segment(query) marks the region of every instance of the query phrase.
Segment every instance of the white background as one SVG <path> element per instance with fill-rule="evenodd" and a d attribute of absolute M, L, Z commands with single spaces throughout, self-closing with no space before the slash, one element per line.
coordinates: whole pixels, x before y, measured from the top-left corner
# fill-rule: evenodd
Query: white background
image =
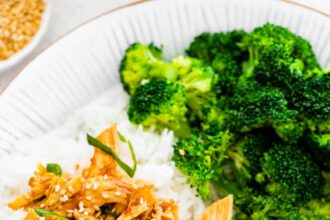
<path fill-rule="evenodd" d="M 40 51 L 48 45 L 53 42 L 61 36 L 74 28 L 80 24 L 100 14 L 115 8 L 129 3 L 134 2 L 134 0 L 48 0 L 52 7 L 51 16 L 49 26 L 47 32 L 45 36 L 42 40 L 36 51 L 20 64 L 6 72 L 0 74 L 0 91 L 4 88 L 7 83 L 21 70 L 22 66 L 30 60 Z M 330 14 L 330 0 L 292 0 L 294 1 L 315 8 L 328 14 Z M 330 23 L 330 17 L 329 20 Z"/>

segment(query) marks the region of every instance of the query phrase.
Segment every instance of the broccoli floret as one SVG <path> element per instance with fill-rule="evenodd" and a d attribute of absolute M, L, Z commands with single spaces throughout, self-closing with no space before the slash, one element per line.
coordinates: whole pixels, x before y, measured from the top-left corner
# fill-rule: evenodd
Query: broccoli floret
<path fill-rule="evenodd" d="M 310 119 L 316 124 L 315 127 L 318 127 L 318 124 L 323 125 L 323 128 L 325 128 L 323 122 L 330 119 L 330 74 L 315 74 L 305 78 L 307 79 L 302 78 L 294 84 L 290 97 L 290 104 L 292 108 L 297 110 L 303 118 Z M 313 130 L 317 128 L 311 128 Z"/>
<path fill-rule="evenodd" d="M 316 199 L 318 200 L 313 200 L 307 203 L 307 204 L 300 208 L 300 212 L 301 218 L 303 220 L 330 220 L 330 202 L 324 199 Z"/>
<path fill-rule="evenodd" d="M 292 89 L 292 85 L 297 81 L 299 77 L 302 77 L 302 73 L 304 66 L 301 60 L 291 57 L 286 45 L 280 44 L 275 44 L 271 46 L 270 45 L 270 49 L 263 52 L 259 62 L 255 67 L 254 71 L 253 78 L 261 84 L 280 88 L 282 90 L 287 93 Z"/>
<path fill-rule="evenodd" d="M 276 132 L 279 137 L 283 140 L 287 142 L 293 143 L 297 143 L 300 137 L 302 137 L 306 129 L 306 124 L 303 122 L 293 119 L 287 119 L 289 120 L 281 121 L 274 121 L 272 125 Z"/>
<path fill-rule="evenodd" d="M 321 134 L 311 133 L 307 135 L 302 139 L 301 143 L 305 150 L 311 155 L 313 159 L 321 168 L 325 170 L 330 171 L 330 159 L 329 161 L 330 155 L 330 134 L 326 133 L 327 134 Z"/>
<path fill-rule="evenodd" d="M 297 67 L 305 73 L 309 73 L 310 69 L 318 69 L 320 68 L 316 61 L 315 55 L 310 45 L 307 41 L 300 37 L 294 34 L 287 29 L 283 27 L 274 25 L 269 23 L 255 29 L 249 34 L 245 35 L 242 41 L 239 45 L 242 49 L 249 52 L 249 59 L 243 63 L 243 78 L 246 79 L 252 76 L 255 68 L 259 63 L 265 52 L 273 50 L 273 45 L 282 45 L 285 49 L 289 56 L 296 62 Z"/>
<path fill-rule="evenodd" d="M 184 87 L 188 97 L 187 105 L 190 111 L 190 115 L 191 121 L 195 121 L 197 118 L 201 120 L 205 119 L 205 112 L 209 111 L 215 104 L 216 100 L 216 94 L 214 88 L 217 83 L 218 78 L 211 67 L 207 65 L 202 61 L 195 58 L 179 56 L 172 61 L 173 65 L 178 71 L 179 79 L 178 77 L 178 82 L 182 84 Z"/>
<path fill-rule="evenodd" d="M 151 81 L 139 87 L 136 91 L 134 95 L 130 97 L 128 112 L 129 120 L 135 124 L 141 124 L 147 128 L 154 126 L 159 130 L 164 128 L 168 128 L 174 131 L 176 135 L 182 136 L 189 135 L 189 128 L 186 117 L 187 110 L 186 106 L 187 98 L 184 87 L 179 84 L 170 82 L 166 80 L 151 80 Z"/>
<path fill-rule="evenodd" d="M 260 171 L 260 160 L 263 156 L 264 152 L 269 148 L 269 141 L 273 139 L 270 134 L 265 129 L 264 131 L 260 130 L 255 130 L 248 133 L 239 141 L 233 146 L 228 149 L 226 153 L 229 159 L 233 161 L 234 166 L 233 170 L 236 170 L 236 179 L 243 178 L 245 184 L 252 178 Z"/>
<path fill-rule="evenodd" d="M 321 170 L 315 163 L 310 156 L 296 147 L 280 144 L 277 145 L 264 154 L 263 158 L 261 161 L 263 172 L 269 180 L 269 182 L 266 188 L 267 192 L 273 195 L 286 195 L 289 200 L 296 201 L 307 201 L 316 197 L 319 196 L 322 185 L 322 177 Z"/>
<path fill-rule="evenodd" d="M 271 147 L 271 140 L 275 139 L 276 135 L 273 130 L 269 129 L 257 129 L 253 131 L 246 134 L 242 137 L 234 144 L 228 147 L 225 154 L 226 158 L 222 164 L 222 168 L 218 169 L 218 175 L 214 181 L 220 193 L 225 194 L 234 194 L 238 198 L 244 197 L 248 196 L 251 192 L 255 190 L 256 186 L 259 185 L 258 181 L 256 180 L 256 176 L 261 170 L 260 160 L 263 158 L 263 154 Z"/>
<path fill-rule="evenodd" d="M 299 36 L 295 36 L 295 45 L 293 53 L 293 56 L 303 61 L 304 65 L 304 72 L 308 74 L 311 73 L 313 73 L 321 68 L 318 62 L 315 54 L 309 41 L 308 41 L 303 38 Z"/>
<path fill-rule="evenodd" d="M 126 49 L 125 55 L 120 65 L 120 74 L 121 80 L 125 90 L 130 94 L 134 94 L 134 93 L 138 86 L 140 86 L 142 80 L 148 76 L 152 65 L 152 63 L 161 61 L 162 53 L 162 49 L 158 48 L 151 44 L 149 45 L 144 45 L 140 43 L 134 43 Z"/>
<path fill-rule="evenodd" d="M 206 133 L 202 133 L 198 131 L 193 131 L 191 136 L 188 138 L 180 138 L 174 146 L 174 155 L 172 159 L 175 163 L 176 167 L 180 169 L 183 173 L 189 176 L 188 180 L 191 185 L 196 188 L 199 195 L 204 199 L 209 199 L 211 195 L 210 188 L 210 182 L 214 175 L 214 172 L 221 163 L 224 158 L 225 158 L 224 153 L 229 144 L 232 140 L 233 137 L 231 133 L 227 131 L 219 131 L 214 135 L 210 135 Z"/>
<path fill-rule="evenodd" d="M 242 207 L 240 211 L 234 219 L 240 219 L 263 220 L 278 219 L 287 220 L 301 220 L 300 216 L 299 209 L 287 200 L 279 197 L 270 196 L 262 195 L 252 195 L 249 199 L 245 199 L 240 206 Z"/>
<path fill-rule="evenodd" d="M 286 50 L 291 54 L 293 50 L 294 46 L 294 39 L 293 34 L 286 29 L 282 27 L 270 24 L 266 24 L 262 26 L 255 29 L 250 33 L 244 36 L 243 40 L 239 44 L 242 50 L 248 51 L 249 55 L 249 59 L 243 63 L 243 70 L 244 74 L 242 78 L 246 79 L 252 76 L 255 67 L 259 62 L 263 52 L 269 50 L 269 48 L 275 44 L 279 44 L 286 45 Z"/>
<path fill-rule="evenodd" d="M 237 45 L 242 39 L 246 34 L 244 31 L 231 31 L 233 32 L 209 34 L 211 33 L 204 33 L 196 37 L 194 41 L 191 43 L 190 47 L 186 50 L 187 54 L 193 57 L 196 57 L 208 63 L 212 66 L 216 73 L 219 77 L 219 81 L 216 88 L 217 94 L 226 95 L 232 95 L 234 88 L 237 83 L 238 79 L 242 72 L 241 67 L 241 62 L 246 59 L 248 53 L 241 50 Z"/>
<path fill-rule="evenodd" d="M 222 94 L 220 95 L 225 95 L 232 96 L 234 92 L 234 90 L 238 81 L 238 77 L 240 76 L 242 71 L 241 70 L 240 63 L 233 59 L 233 58 L 231 54 L 218 54 L 214 59 L 212 62 L 212 66 L 215 72 L 219 77 L 219 81 L 217 87 L 218 93 Z"/>
<path fill-rule="evenodd" d="M 234 96 L 228 100 L 223 108 L 227 109 L 226 111 L 227 115 L 226 120 L 226 124 L 233 130 L 239 132 L 246 132 L 256 128 L 271 126 L 280 123 L 282 124 L 289 123 L 296 118 L 297 112 L 292 110 L 288 109 L 287 105 L 288 103 L 283 93 L 279 89 L 268 87 L 264 87 L 252 82 L 250 84 L 237 89 Z M 279 126 L 274 126 L 275 130 Z"/>
<path fill-rule="evenodd" d="M 131 95 L 133 95 L 138 87 L 139 87 L 144 80 L 149 80 L 152 78 L 165 78 L 174 81 L 177 76 L 177 71 L 172 65 L 161 60 L 162 56 L 162 50 L 156 47 L 152 44 L 146 45 L 139 43 L 134 43 L 126 49 L 125 55 L 120 65 L 120 74 L 121 80 L 125 90 Z"/>
<path fill-rule="evenodd" d="M 195 38 L 194 40 L 186 50 L 186 52 L 189 56 L 196 57 L 210 64 L 211 64 L 215 57 L 219 54 L 231 54 L 234 60 L 240 62 L 247 58 L 247 53 L 243 51 L 239 48 L 238 44 L 246 34 L 246 32 L 239 30 L 229 32 L 225 33 L 213 33 L 215 34 L 207 33 L 203 33 Z"/>

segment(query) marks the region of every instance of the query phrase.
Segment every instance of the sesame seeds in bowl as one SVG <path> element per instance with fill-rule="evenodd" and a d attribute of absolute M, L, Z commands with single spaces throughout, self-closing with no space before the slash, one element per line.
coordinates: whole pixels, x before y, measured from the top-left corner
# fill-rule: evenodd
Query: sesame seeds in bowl
<path fill-rule="evenodd" d="M 21 61 L 36 48 L 45 32 L 50 15 L 50 9 L 49 4 L 43 0 L 8 0 L 6 1 L 0 1 L 0 73 L 2 73 Z"/>

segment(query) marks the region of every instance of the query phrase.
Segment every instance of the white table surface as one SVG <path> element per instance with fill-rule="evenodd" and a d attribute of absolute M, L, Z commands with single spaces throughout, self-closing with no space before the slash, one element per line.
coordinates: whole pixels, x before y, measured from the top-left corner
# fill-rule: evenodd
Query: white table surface
<path fill-rule="evenodd" d="M 112 9 L 129 3 L 134 2 L 134 0 L 48 0 L 52 5 L 52 10 L 51 17 L 48 30 L 44 38 L 34 53 L 29 56 L 22 62 L 18 65 L 11 69 L 5 72 L 0 74 L 0 92 L 8 83 L 32 57 L 48 45 L 53 42 L 61 36 L 74 28 L 80 24 L 104 12 L 108 11 Z M 328 14 L 330 14 L 330 0 L 292 0 L 294 1 L 315 8 Z"/>

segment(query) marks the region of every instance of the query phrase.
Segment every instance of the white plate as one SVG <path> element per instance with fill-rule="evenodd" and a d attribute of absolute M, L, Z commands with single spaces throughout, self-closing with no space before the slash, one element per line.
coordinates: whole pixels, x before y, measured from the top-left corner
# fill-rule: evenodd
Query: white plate
<path fill-rule="evenodd" d="M 277 1 L 251 0 L 247 1 L 237 0 L 226 1 L 218 0 L 159 0 L 139 4 L 110 13 L 90 22 L 66 36 L 42 53 L 25 68 L 3 93 L 0 102 L 0 155 L 15 152 L 15 144 L 19 141 L 33 138 L 51 130 L 60 124 L 75 110 L 87 104 L 99 94 L 114 85 L 119 83 L 118 66 L 128 45 L 136 41 L 147 43 L 153 42 L 157 45 L 164 45 L 165 58 L 170 58 L 177 55 L 182 54 L 194 37 L 204 31 L 216 32 L 237 29 L 243 29 L 248 31 L 267 22 L 278 24 L 289 28 L 294 32 L 310 40 L 322 66 L 330 69 L 330 19 L 324 15 L 289 3 Z"/>

